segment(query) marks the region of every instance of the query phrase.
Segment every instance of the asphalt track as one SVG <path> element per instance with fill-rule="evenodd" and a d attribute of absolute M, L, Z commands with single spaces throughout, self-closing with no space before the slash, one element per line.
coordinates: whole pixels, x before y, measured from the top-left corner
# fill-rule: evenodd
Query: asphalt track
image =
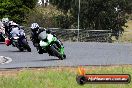
<path fill-rule="evenodd" d="M 63 60 L 60 60 L 56 57 L 50 56 L 47 54 L 38 54 L 36 50 L 33 46 L 31 42 L 30 41 L 30 45 L 32 49 L 32 52 L 19 52 L 17 48 L 10 46 L 7 47 L 6 45 L 2 44 L 0 44 L 0 56 L 4 56 L 12 58 L 12 62 L 3 64 L 0 64 L 0 69 L 11 68 L 20 68 L 37 67 L 45 67 L 62 66 L 68 66 L 91 65 L 117 65 L 128 64 L 132 64 L 132 44 L 127 44 L 109 43 L 98 43 L 80 42 L 64 42 L 65 50 L 66 56 L 67 54 L 67 59 Z"/>

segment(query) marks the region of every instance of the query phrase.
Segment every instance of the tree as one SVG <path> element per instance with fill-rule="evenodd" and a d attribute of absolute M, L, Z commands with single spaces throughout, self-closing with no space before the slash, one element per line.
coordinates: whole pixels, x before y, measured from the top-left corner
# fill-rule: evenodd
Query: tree
<path fill-rule="evenodd" d="M 27 12 L 28 14 L 28 11 L 34 7 L 35 7 L 36 4 L 35 4 L 37 0 L 1 0 L 0 3 L 1 1 L 0 6 L 0 18 L 7 17 L 11 18 L 10 19 L 15 21 L 16 22 L 20 23 L 24 22 L 24 19 L 26 15 Z"/>
<path fill-rule="evenodd" d="M 32 9 L 35 7 L 38 0 L 21 0 L 23 5 L 24 5 L 29 8 Z"/>
<path fill-rule="evenodd" d="M 103 30 L 112 30 L 115 36 L 119 36 L 120 31 L 122 34 L 123 30 L 122 26 L 125 26 L 126 20 L 126 15 L 124 14 L 128 13 L 128 14 L 132 13 L 132 1 L 130 0 L 81 0 L 80 18 L 80 28 L 85 29 Z M 76 24 L 74 25 L 77 26 L 78 6 L 79 2 L 78 1 L 80 0 L 50 0 L 50 3 L 54 5 L 59 9 L 66 14 L 68 14 L 70 11 L 70 16 L 73 17 L 74 20 L 72 24 Z"/>

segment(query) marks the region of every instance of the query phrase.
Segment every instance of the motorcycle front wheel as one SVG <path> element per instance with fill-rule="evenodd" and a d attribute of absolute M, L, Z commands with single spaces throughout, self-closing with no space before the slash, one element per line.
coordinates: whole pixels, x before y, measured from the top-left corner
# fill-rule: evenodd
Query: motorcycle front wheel
<path fill-rule="evenodd" d="M 58 49 L 55 49 L 53 45 L 51 46 L 50 46 L 49 50 L 51 50 L 54 55 L 55 56 L 56 56 L 61 60 L 65 59 L 63 55 L 61 55 L 61 53 L 56 50 Z M 66 55 L 65 54 L 65 56 L 66 56 Z"/>

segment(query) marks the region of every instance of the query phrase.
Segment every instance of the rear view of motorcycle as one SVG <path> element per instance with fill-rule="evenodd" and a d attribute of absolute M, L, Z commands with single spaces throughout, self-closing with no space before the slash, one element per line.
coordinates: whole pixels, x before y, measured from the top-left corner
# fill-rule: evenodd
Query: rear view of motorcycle
<path fill-rule="evenodd" d="M 12 28 L 12 30 L 10 34 L 12 35 L 10 35 L 11 37 L 10 36 L 11 44 L 15 47 L 16 47 L 21 51 L 28 50 L 26 51 L 31 52 L 31 49 L 25 36 L 24 30 L 20 29 L 19 30 L 16 26 L 16 28 Z"/>
<path fill-rule="evenodd" d="M 46 32 L 44 31 L 39 34 L 39 38 L 41 41 L 40 40 L 40 45 L 44 51 L 46 51 L 50 56 L 54 56 L 60 58 L 58 59 L 62 60 L 66 58 L 66 56 L 64 52 L 64 47 L 60 40 L 59 40 L 54 36 L 51 34 L 46 34 Z"/>

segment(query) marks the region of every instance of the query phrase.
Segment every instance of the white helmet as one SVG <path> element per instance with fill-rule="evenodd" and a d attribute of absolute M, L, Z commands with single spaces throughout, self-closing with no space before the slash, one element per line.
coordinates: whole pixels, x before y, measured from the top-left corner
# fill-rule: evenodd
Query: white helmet
<path fill-rule="evenodd" d="M 10 21 L 9 24 L 11 26 L 18 26 L 18 24 L 12 21 Z"/>
<path fill-rule="evenodd" d="M 6 23 L 10 21 L 9 20 L 8 18 L 2 18 L 2 23 Z"/>
<path fill-rule="evenodd" d="M 39 29 L 39 27 L 38 23 L 32 23 L 31 25 L 31 29 L 34 30 L 35 29 Z"/>

